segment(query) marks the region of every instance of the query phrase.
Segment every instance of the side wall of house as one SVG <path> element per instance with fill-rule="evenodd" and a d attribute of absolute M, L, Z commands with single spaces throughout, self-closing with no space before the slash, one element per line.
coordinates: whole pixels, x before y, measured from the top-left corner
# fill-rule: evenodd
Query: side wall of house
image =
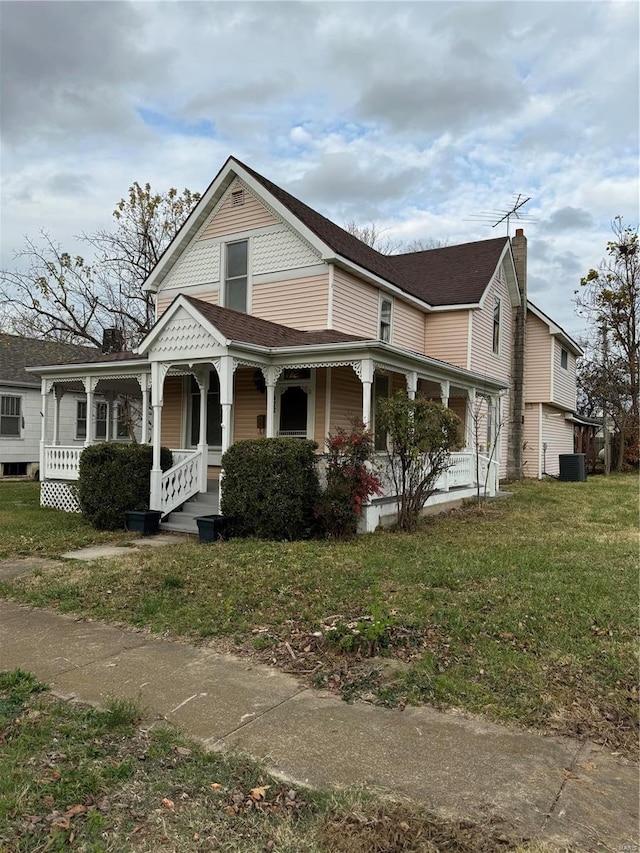
<path fill-rule="evenodd" d="M 334 269 L 332 306 L 332 328 L 338 331 L 371 339 L 378 339 L 379 307 L 379 289 L 336 267 Z"/>
<path fill-rule="evenodd" d="M 541 446 L 540 415 L 541 403 L 528 402 L 525 405 L 523 431 L 523 472 L 525 477 L 532 478 L 539 478 L 541 471 Z"/>
<path fill-rule="evenodd" d="M 184 442 L 183 435 L 183 408 L 184 402 L 183 377 L 170 376 L 165 379 L 164 388 L 161 428 L 161 440 L 163 445 L 172 449 L 182 448 Z"/>
<path fill-rule="evenodd" d="M 391 342 L 395 345 L 425 355 L 425 336 L 426 314 L 397 298 L 394 301 Z"/>
<path fill-rule="evenodd" d="M 431 357 L 443 360 L 462 368 L 468 368 L 469 314 L 468 310 L 429 313 L 426 318 L 425 331 L 425 354 Z"/>
<path fill-rule="evenodd" d="M 576 356 L 565 347 L 567 354 L 567 368 L 562 368 L 561 357 L 563 346 L 558 339 L 552 337 L 553 383 L 553 392 L 550 401 L 571 411 L 575 411 L 576 407 Z"/>
<path fill-rule="evenodd" d="M 573 453 L 574 445 L 574 437 L 573 423 L 564 419 L 564 410 L 542 405 L 542 425 L 543 459 L 544 469 L 547 474 L 558 475 L 559 471 L 559 454 Z"/>
<path fill-rule="evenodd" d="M 551 401 L 551 342 L 548 326 L 531 312 L 528 312 L 527 319 L 524 382 L 525 402 L 540 402 Z"/>
<path fill-rule="evenodd" d="M 352 368 L 348 367 L 331 368 L 331 389 L 330 398 L 331 404 L 329 420 L 329 425 L 331 432 L 337 427 L 349 428 L 350 422 L 354 417 L 362 418 L 362 384 Z"/>

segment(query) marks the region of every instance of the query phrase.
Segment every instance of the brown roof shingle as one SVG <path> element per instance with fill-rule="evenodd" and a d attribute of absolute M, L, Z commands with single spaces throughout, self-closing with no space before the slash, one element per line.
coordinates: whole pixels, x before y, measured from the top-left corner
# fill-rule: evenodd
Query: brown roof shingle
<path fill-rule="evenodd" d="M 237 159 L 232 158 L 318 237 L 340 255 L 393 284 L 408 293 L 434 306 L 478 303 L 495 270 L 501 254 L 509 238 L 505 237 L 398 255 L 383 255 L 252 169 Z"/>
<path fill-rule="evenodd" d="M 41 383 L 33 374 L 28 374 L 24 368 L 28 367 L 74 363 L 94 362 L 104 357 L 99 349 L 60 342 L 34 339 L 0 332 L 0 381 L 36 386 Z"/>

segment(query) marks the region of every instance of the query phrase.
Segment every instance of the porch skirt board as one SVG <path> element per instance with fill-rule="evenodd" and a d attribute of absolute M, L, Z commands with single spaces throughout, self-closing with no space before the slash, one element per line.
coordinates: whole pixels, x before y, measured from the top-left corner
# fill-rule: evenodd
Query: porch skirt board
<path fill-rule="evenodd" d="M 73 483 L 45 481 L 41 483 L 40 505 L 43 507 L 49 507 L 62 510 L 66 512 L 78 513 L 82 512 L 77 497 L 77 486 Z"/>

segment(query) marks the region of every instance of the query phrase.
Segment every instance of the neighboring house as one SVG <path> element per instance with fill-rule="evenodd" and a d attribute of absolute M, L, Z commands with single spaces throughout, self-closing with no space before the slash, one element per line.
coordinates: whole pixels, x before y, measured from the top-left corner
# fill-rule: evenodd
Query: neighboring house
<path fill-rule="evenodd" d="M 100 355 L 96 349 L 57 342 L 37 340 L 4 333 L 0 333 L 0 477 L 38 478 L 40 466 L 39 459 L 39 447 L 42 430 L 41 382 L 35 375 L 26 372 L 26 368 L 35 365 L 84 361 Z M 64 395 L 58 389 L 58 406 L 59 410 L 58 437 L 60 443 L 83 445 L 82 423 L 77 418 L 87 404 L 84 395 L 71 393 Z M 48 434 L 53 435 L 54 419 L 52 409 L 48 418 Z"/>
<path fill-rule="evenodd" d="M 152 436 L 154 451 L 150 505 L 168 515 L 188 499 L 215 488 L 222 454 L 234 440 L 264 436 L 297 436 L 316 440 L 322 453 L 328 432 L 358 416 L 375 431 L 377 401 L 401 388 L 442 401 L 461 417 L 460 444 L 432 502 L 445 502 L 474 494 L 478 482 L 493 495 L 512 464 L 524 413 L 522 393 L 512 394 L 513 374 L 523 370 L 514 345 L 517 319 L 526 302 L 526 239 L 520 230 L 512 241 L 507 237 L 395 256 L 383 256 L 239 161 L 229 158 L 143 285 L 156 298 L 156 323 L 134 353 L 126 353 L 82 367 L 40 368 L 44 403 L 60 384 L 83 381 L 91 412 L 94 393 L 103 386 L 140 396 L 144 442 Z M 370 529 L 393 512 L 394 495 L 388 494 L 367 506 L 363 527 Z M 161 443 L 174 449 L 174 468 L 162 474 L 159 463 Z M 43 465 L 48 481 L 54 472 L 45 459 L 52 451 L 48 436 L 43 436 Z M 376 434 L 376 447 L 382 451 L 386 437 Z"/>

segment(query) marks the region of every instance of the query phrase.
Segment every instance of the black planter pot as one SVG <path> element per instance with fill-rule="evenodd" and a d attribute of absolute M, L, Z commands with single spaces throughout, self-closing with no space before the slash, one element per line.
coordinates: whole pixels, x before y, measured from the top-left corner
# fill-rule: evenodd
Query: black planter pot
<path fill-rule="evenodd" d="M 162 511 L 150 510 L 142 510 L 138 511 L 125 511 L 125 525 L 127 530 L 131 532 L 138 532 L 145 536 L 159 533 L 159 525 L 162 515 Z"/>
<path fill-rule="evenodd" d="M 198 527 L 199 537 L 199 541 L 204 542 L 215 542 L 220 538 L 224 530 L 224 526 L 225 520 L 223 516 L 218 514 L 197 517 L 196 520 Z"/>

